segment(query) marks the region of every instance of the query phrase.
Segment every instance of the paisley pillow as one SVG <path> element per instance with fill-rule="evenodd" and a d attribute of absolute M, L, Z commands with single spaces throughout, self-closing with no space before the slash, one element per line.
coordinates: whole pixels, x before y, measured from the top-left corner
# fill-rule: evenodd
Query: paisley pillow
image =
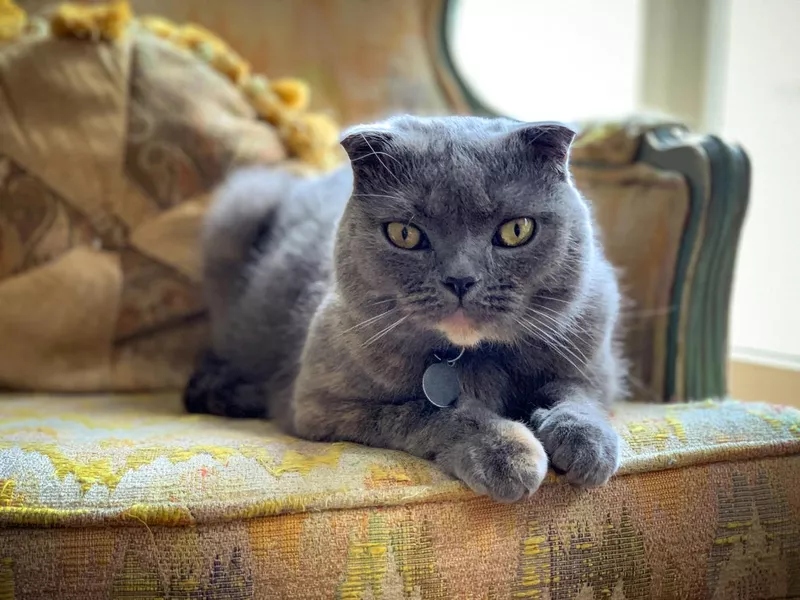
<path fill-rule="evenodd" d="M 308 91 L 302 81 L 274 82 L 249 74 L 249 68 L 222 42 L 196 26 L 178 27 L 161 20 L 133 20 L 125 2 L 91 7 L 90 15 L 69 4 L 61 7 L 49 20 L 31 19 L 15 39 L 0 44 L 0 340 L 0 387 L 54 391 L 114 391 L 180 388 L 206 335 L 196 237 L 211 192 L 233 167 L 249 164 L 273 164 L 278 168 L 325 168 L 337 162 L 337 126 L 325 117 L 307 113 Z"/>

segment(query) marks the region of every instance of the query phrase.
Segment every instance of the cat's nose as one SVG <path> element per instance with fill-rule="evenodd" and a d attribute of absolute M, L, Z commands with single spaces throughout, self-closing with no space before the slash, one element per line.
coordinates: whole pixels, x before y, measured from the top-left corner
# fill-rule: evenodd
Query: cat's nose
<path fill-rule="evenodd" d="M 441 281 L 446 289 L 455 295 L 460 299 L 477 283 L 477 279 L 470 276 L 464 277 L 448 277 Z"/>

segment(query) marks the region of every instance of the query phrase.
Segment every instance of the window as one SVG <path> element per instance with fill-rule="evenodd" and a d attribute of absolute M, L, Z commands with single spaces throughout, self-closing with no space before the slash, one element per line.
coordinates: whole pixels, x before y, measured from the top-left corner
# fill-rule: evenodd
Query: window
<path fill-rule="evenodd" d="M 523 0 L 459 0 L 456 5 L 453 24 L 452 53 L 459 72 L 487 105 L 500 113 L 527 120 L 571 120 L 587 116 L 613 116 L 631 112 L 638 107 L 641 63 L 641 0 Z"/>
<path fill-rule="evenodd" d="M 648 108 L 676 116 L 695 128 L 743 143 L 753 162 L 753 183 L 749 213 L 738 254 L 731 323 L 732 358 L 800 369 L 800 210 L 800 35 L 800 0 L 558 0 L 458 0 L 453 20 L 452 53 L 458 69 L 475 94 L 491 109 L 521 119 L 570 121 L 587 118 L 610 117 Z"/>

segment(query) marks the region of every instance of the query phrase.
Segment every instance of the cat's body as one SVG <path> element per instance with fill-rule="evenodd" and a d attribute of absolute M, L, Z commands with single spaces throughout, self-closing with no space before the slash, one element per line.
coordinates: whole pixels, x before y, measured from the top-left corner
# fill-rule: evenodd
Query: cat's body
<path fill-rule="evenodd" d="M 311 320 L 328 290 L 333 271 L 332 249 L 337 224 L 352 189 L 352 174 L 345 168 L 319 178 L 303 179 L 282 171 L 257 168 L 236 172 L 220 191 L 206 219 L 203 242 L 206 292 L 212 329 L 212 352 L 207 355 L 194 383 L 203 386 L 194 397 L 202 404 L 194 409 L 233 416 L 268 416 L 278 419 L 284 428 L 291 428 L 290 399 Z"/>
<path fill-rule="evenodd" d="M 617 467 L 617 440 L 603 410 L 618 393 L 622 372 L 614 341 L 619 303 L 616 279 L 596 239 L 589 210 L 570 182 L 566 162 L 572 132 L 557 125 L 526 126 L 511 121 L 470 118 L 416 119 L 407 117 L 353 131 L 343 142 L 353 165 L 318 179 L 298 180 L 282 174 L 254 170 L 236 175 L 221 193 L 207 220 L 205 244 L 206 278 L 214 347 L 191 381 L 185 396 L 190 411 L 274 417 L 286 431 L 315 440 L 347 440 L 407 451 L 434 461 L 479 491 L 510 502 L 538 488 L 549 459 L 577 485 L 602 484 Z M 464 353 L 454 364 L 462 389 L 456 407 L 438 408 L 425 399 L 421 383 L 425 368 L 441 359 L 454 359 L 464 347 Z"/>

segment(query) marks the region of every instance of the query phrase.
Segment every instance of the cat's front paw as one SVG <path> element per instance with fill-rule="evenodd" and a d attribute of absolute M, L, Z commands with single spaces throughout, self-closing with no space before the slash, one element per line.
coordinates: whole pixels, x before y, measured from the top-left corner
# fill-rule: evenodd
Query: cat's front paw
<path fill-rule="evenodd" d="M 619 436 L 600 411 L 566 403 L 550 409 L 541 409 L 534 412 L 533 419 L 536 435 L 546 450 L 555 469 L 565 474 L 568 481 L 576 486 L 589 487 L 603 485 L 617 471 L 619 460 Z"/>
<path fill-rule="evenodd" d="M 472 436 L 453 447 L 450 457 L 454 474 L 478 494 L 487 495 L 500 502 L 515 502 L 533 493 L 538 488 L 545 476 L 547 469 L 547 455 L 542 445 L 525 425 L 511 421 L 499 421 L 492 424 L 483 431 Z"/>

